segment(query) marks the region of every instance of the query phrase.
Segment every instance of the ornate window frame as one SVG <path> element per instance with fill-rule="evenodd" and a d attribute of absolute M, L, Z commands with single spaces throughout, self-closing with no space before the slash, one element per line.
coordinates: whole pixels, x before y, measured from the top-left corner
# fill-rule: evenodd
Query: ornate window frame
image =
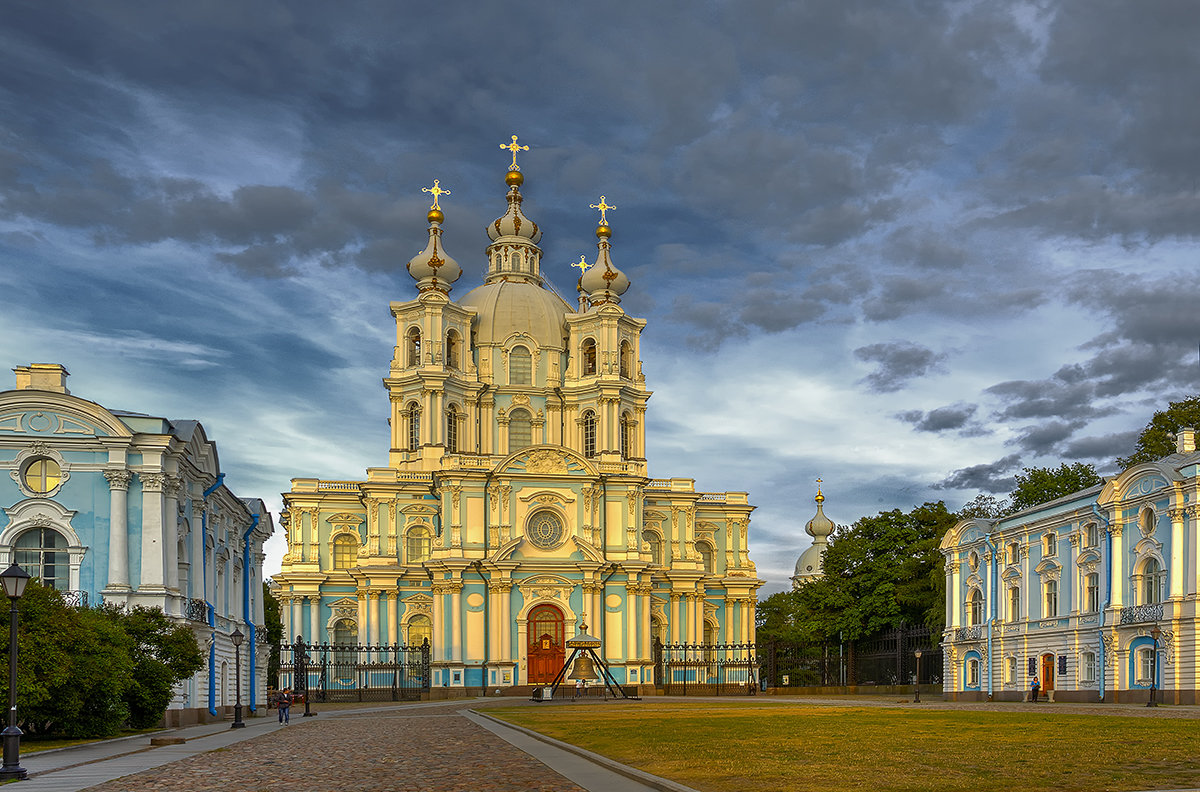
<path fill-rule="evenodd" d="M 36 440 L 18 452 L 10 475 L 23 495 L 28 498 L 43 499 L 51 498 L 58 494 L 70 477 L 70 466 L 59 451 L 41 440 Z M 26 484 L 24 476 L 26 470 L 30 464 L 41 459 L 48 459 L 56 463 L 60 470 L 58 484 L 45 492 L 39 492 L 29 489 Z"/>
<path fill-rule="evenodd" d="M 52 500 L 37 498 L 23 501 L 5 510 L 10 522 L 0 533 L 0 551 L 6 564 L 11 562 L 16 539 L 28 530 L 38 528 L 49 528 L 58 532 L 67 540 L 67 548 L 69 568 L 69 590 L 75 591 L 80 590 L 80 569 L 88 548 L 82 544 L 80 537 L 71 525 L 71 521 L 77 513 Z"/>

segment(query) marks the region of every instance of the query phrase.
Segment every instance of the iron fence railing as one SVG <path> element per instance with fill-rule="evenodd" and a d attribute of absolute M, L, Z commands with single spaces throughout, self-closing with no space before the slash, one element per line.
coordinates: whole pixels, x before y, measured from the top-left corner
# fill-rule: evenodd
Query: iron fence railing
<path fill-rule="evenodd" d="M 663 687 L 666 695 L 727 695 L 753 692 L 757 683 L 757 669 L 756 648 L 754 644 L 663 644 L 656 639 L 654 649 L 655 686 Z"/>
<path fill-rule="evenodd" d="M 1161 621 L 1163 613 L 1163 605 L 1159 603 L 1157 604 L 1146 604 L 1122 608 L 1120 615 L 1120 624 L 1130 624 Z"/>
<path fill-rule="evenodd" d="M 307 693 L 314 702 L 341 701 L 417 700 L 430 688 L 430 647 L 427 640 L 418 646 L 388 645 L 369 646 L 361 645 L 322 644 L 307 645 L 302 643 L 280 645 L 278 683 L 280 689 L 287 687 L 298 693 Z"/>

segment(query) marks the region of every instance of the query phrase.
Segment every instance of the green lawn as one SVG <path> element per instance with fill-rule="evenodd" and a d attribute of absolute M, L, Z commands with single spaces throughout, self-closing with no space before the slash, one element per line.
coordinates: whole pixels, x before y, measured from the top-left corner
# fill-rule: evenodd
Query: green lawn
<path fill-rule="evenodd" d="M 785 704 L 727 704 L 644 701 L 640 703 L 487 709 L 488 713 L 647 771 L 705 791 L 786 790 L 970 790 L 977 792 L 1018 790 L 1134 790 L 1200 787 L 1200 720 L 1119 716 L 984 710 L 808 706 Z"/>

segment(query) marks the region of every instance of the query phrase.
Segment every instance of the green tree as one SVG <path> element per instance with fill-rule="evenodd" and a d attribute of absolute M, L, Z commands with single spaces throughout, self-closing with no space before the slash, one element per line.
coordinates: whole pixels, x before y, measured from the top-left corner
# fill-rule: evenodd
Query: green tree
<path fill-rule="evenodd" d="M 990 519 L 995 519 L 1003 516 L 1011 510 L 1011 506 L 1008 500 L 999 500 L 993 495 L 980 493 L 957 512 L 959 519 L 983 518 Z"/>
<path fill-rule="evenodd" d="M 1010 495 L 1011 501 L 1010 513 L 1041 504 L 1088 488 L 1104 482 L 1092 464 L 1076 463 L 1069 465 L 1063 462 L 1058 469 L 1046 468 L 1024 468 L 1023 473 L 1015 474 L 1016 486 Z"/>
<path fill-rule="evenodd" d="M 170 621 L 160 609 L 138 606 L 129 611 L 109 606 L 103 609 L 104 614 L 129 636 L 131 658 L 134 670 L 133 677 L 125 692 L 125 699 L 129 712 L 129 726 L 138 729 L 153 727 L 162 719 L 173 695 L 173 687 L 203 668 L 203 655 L 190 628 Z"/>
<path fill-rule="evenodd" d="M 1176 402 L 1171 402 L 1166 410 L 1156 411 L 1137 439 L 1133 453 L 1126 457 L 1120 457 L 1115 460 L 1117 466 L 1123 469 L 1138 464 L 1163 458 L 1175 452 L 1175 444 L 1171 436 L 1181 428 L 1186 427 L 1200 428 L 1200 395 L 1188 397 Z"/>
<path fill-rule="evenodd" d="M 280 647 L 284 639 L 281 605 L 273 595 L 268 584 L 264 582 L 262 586 L 263 592 L 264 613 L 266 636 L 270 649 L 268 658 L 267 673 L 268 685 L 274 685 L 279 676 L 280 660 L 279 655 Z"/>

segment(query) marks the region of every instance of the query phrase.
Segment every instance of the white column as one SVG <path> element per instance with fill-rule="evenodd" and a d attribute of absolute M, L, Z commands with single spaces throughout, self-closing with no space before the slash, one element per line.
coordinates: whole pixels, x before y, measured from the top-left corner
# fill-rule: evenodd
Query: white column
<path fill-rule="evenodd" d="M 651 624 L 651 605 L 650 588 L 647 586 L 642 589 L 640 601 L 642 617 L 640 621 L 642 633 L 641 636 L 641 646 L 640 659 L 645 660 L 652 658 L 653 654 L 652 652 L 650 630 Z"/>
<path fill-rule="evenodd" d="M 295 595 L 290 596 L 291 606 L 291 616 L 289 626 L 293 632 L 289 636 L 289 642 L 294 642 L 295 638 L 301 635 L 302 631 L 302 597 Z"/>
<path fill-rule="evenodd" d="M 447 658 L 445 643 L 445 612 L 444 589 L 439 585 L 431 587 L 431 593 L 433 601 L 432 610 L 433 634 L 431 641 L 431 661 L 437 661 Z"/>
<path fill-rule="evenodd" d="M 309 643 L 316 643 L 329 642 L 326 640 L 322 640 L 320 630 L 319 621 L 321 596 L 317 595 L 308 597 L 309 611 L 309 634 L 307 637 Z"/>
<path fill-rule="evenodd" d="M 140 552 L 140 577 L 139 590 L 164 591 L 164 551 L 163 518 L 164 506 L 163 491 L 167 477 L 161 473 L 140 474 L 143 492 L 142 515 L 142 538 Z"/>
<path fill-rule="evenodd" d="M 294 623 L 291 612 L 291 598 L 284 595 L 280 595 L 280 613 L 283 629 L 283 637 L 285 643 L 291 643 L 294 637 L 292 629 Z"/>
<path fill-rule="evenodd" d="M 130 591 L 128 552 L 127 499 L 131 473 L 126 470 L 108 470 L 103 473 L 110 486 L 110 520 L 108 550 L 108 577 L 106 589 L 117 591 Z"/>
<path fill-rule="evenodd" d="M 369 644 L 368 633 L 367 592 L 363 590 L 356 591 L 357 597 L 357 642 L 361 645 Z"/>
<path fill-rule="evenodd" d="M 1110 607 L 1119 610 L 1123 605 L 1123 598 L 1125 578 L 1124 563 L 1125 554 L 1122 541 L 1123 525 L 1119 520 L 1114 520 L 1111 529 L 1112 539 L 1111 578 L 1107 583 L 1110 587 Z"/>
<path fill-rule="evenodd" d="M 165 483 L 165 522 L 164 526 L 165 572 L 165 586 L 172 591 L 179 591 L 179 585 L 178 564 L 179 566 L 178 549 L 179 534 L 178 529 L 178 496 L 183 483 L 182 477 L 174 476 L 168 476 Z M 237 556 L 241 557 L 240 548 Z"/>
<path fill-rule="evenodd" d="M 679 609 L 680 595 L 672 591 L 669 596 L 669 609 L 668 614 L 670 643 L 681 643 L 680 632 L 680 613 Z"/>
<path fill-rule="evenodd" d="M 1169 591 L 1171 599 L 1182 599 L 1185 594 L 1184 576 L 1185 572 L 1185 549 L 1184 530 L 1185 510 L 1181 508 L 1172 508 L 1170 512 L 1172 527 L 1172 544 L 1170 556 L 1169 585 Z"/>
<path fill-rule="evenodd" d="M 376 590 L 367 591 L 368 616 L 367 614 L 367 641 L 368 645 L 375 646 L 380 643 L 379 637 L 380 633 L 379 626 L 379 612 L 380 592 Z"/>
<path fill-rule="evenodd" d="M 461 663 L 463 654 L 462 629 L 462 603 L 461 599 L 462 583 L 456 581 L 451 588 L 451 636 L 452 662 Z"/>
<path fill-rule="evenodd" d="M 398 643 L 398 591 L 387 591 L 387 641 L 390 646 Z"/>
<path fill-rule="evenodd" d="M 506 663 L 516 663 L 517 659 L 514 655 L 511 644 L 512 634 L 511 603 L 511 583 L 505 582 L 499 589 L 501 609 L 501 628 L 500 632 L 501 640 L 501 656 Z M 518 682 L 514 676 L 513 683 Z"/>
<path fill-rule="evenodd" d="M 634 659 L 638 656 L 637 647 L 637 588 L 635 583 L 631 581 L 625 585 L 626 593 L 624 615 L 626 631 L 625 643 L 623 658 L 628 661 Z"/>

